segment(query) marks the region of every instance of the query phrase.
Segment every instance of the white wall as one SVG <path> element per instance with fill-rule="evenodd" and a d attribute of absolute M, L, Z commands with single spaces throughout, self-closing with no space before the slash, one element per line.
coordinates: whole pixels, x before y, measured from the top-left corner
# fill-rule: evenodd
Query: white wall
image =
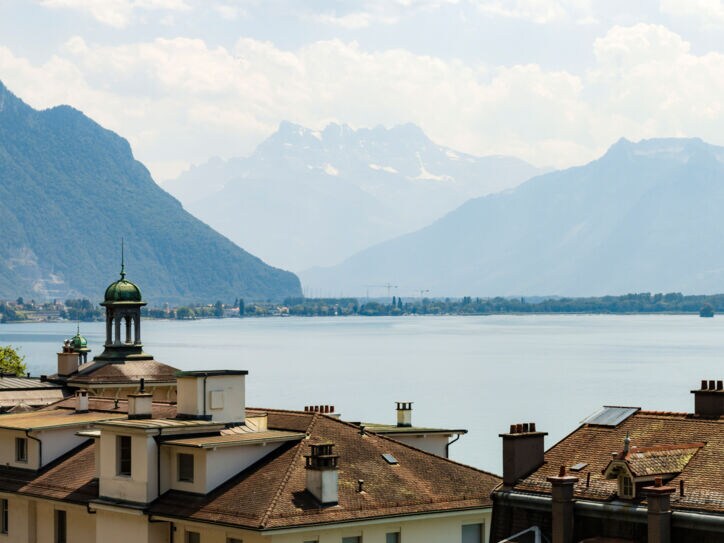
<path fill-rule="evenodd" d="M 427 434 L 424 436 L 397 435 L 385 434 L 387 437 L 433 454 L 444 457 L 446 456 L 446 446 L 448 443 L 448 435 L 444 434 Z"/>
<path fill-rule="evenodd" d="M 104 427 L 99 440 L 100 459 L 99 490 L 101 496 L 142 503 L 146 503 L 158 496 L 157 481 L 156 445 L 153 435 L 144 433 L 110 430 Z M 131 468 L 131 477 L 117 475 L 117 444 L 116 437 L 122 435 L 128 435 L 132 437 Z"/>

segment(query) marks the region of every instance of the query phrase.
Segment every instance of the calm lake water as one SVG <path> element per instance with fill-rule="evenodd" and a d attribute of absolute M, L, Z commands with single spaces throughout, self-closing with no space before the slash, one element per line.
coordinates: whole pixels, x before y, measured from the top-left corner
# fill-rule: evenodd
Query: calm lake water
<path fill-rule="evenodd" d="M 469 429 L 469 433 L 450 448 L 453 459 L 499 473 L 501 468 L 500 434 L 512 423 L 533 421 L 548 434 L 547 448 L 575 428 L 580 421 L 602 405 L 639 406 L 654 410 L 692 411 L 694 402 L 689 391 L 702 379 L 721 379 L 724 353 L 724 318 L 702 319 L 696 316 L 539 316 L 224 319 L 181 322 L 143 321 L 145 350 L 160 360 L 182 369 L 208 369 L 231 368 L 249 370 L 246 401 L 250 406 L 300 409 L 309 404 L 333 404 L 346 420 L 395 422 L 394 401 L 414 401 L 413 424 Z M 0 344 L 20 345 L 33 375 L 55 372 L 55 354 L 63 339 L 74 334 L 73 323 L 0 324 Z M 102 351 L 103 323 L 82 324 L 94 355 Z"/>

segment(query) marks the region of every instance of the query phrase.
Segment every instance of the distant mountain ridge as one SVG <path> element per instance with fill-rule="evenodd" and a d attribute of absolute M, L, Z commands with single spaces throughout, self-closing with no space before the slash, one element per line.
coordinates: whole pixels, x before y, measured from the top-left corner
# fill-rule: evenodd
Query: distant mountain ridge
<path fill-rule="evenodd" d="M 108 283 L 116 279 L 120 263 L 120 239 L 125 236 L 128 278 L 138 283 L 147 299 L 170 302 L 232 300 L 238 297 L 258 299 L 277 298 L 301 294 L 298 278 L 290 273 L 268 266 L 184 211 L 178 201 L 158 187 L 144 166 L 134 159 L 128 142 L 69 106 L 61 106 L 42 111 L 33 110 L 0 83 L 0 287 L 0 298 L 22 296 L 39 299 L 85 296 L 97 301 Z"/>
<path fill-rule="evenodd" d="M 393 282 L 410 295 L 417 289 L 430 289 L 430 295 L 514 296 L 527 295 L 601 295 L 643 291 L 658 292 L 712 293 L 724 291 L 724 252 L 719 248 L 724 235 L 724 148 L 710 145 L 698 139 L 654 139 L 633 143 L 622 138 L 599 159 L 579 167 L 537 176 L 511 191 L 471 200 L 426 228 L 364 250 L 338 266 L 308 271 L 301 275 L 305 287 L 349 294 L 362 294 L 361 285 Z"/>
<path fill-rule="evenodd" d="M 519 159 L 499 156 L 479 157 L 455 151 L 435 144 L 415 125 L 353 129 L 346 125 L 330 124 L 324 130 L 316 131 L 286 121 L 247 158 L 213 159 L 163 184 L 194 214 L 233 240 L 273 263 L 297 270 L 320 264 L 332 264 L 375 243 L 424 226 L 470 198 L 512 187 L 542 171 Z"/>

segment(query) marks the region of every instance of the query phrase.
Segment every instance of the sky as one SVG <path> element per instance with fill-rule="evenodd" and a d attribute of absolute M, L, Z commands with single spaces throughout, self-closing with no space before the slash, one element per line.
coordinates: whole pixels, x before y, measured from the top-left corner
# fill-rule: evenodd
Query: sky
<path fill-rule="evenodd" d="M 285 119 L 318 130 L 330 122 L 345 123 L 355 128 L 415 122 L 437 143 L 477 155 L 501 154 L 517 156 L 539 166 L 561 168 L 593 160 L 619 138 L 696 137 L 724 146 L 724 1 L 716 0 L 257 0 L 0 0 L 0 80 L 27 103 L 39 109 L 67 103 L 129 140 L 136 155 L 160 182 L 212 157 L 246 156 Z"/>

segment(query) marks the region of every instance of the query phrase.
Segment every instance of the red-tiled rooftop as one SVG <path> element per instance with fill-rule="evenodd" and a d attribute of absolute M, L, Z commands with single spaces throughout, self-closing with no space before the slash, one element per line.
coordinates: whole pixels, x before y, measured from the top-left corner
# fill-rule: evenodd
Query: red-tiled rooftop
<path fill-rule="evenodd" d="M 668 483 L 678 488 L 679 481 L 685 481 L 685 496 L 680 496 L 678 492 L 671 498 L 672 508 L 698 510 L 724 513 L 724 419 L 706 419 L 683 413 L 661 413 L 649 411 L 639 411 L 615 427 L 584 425 L 545 452 L 545 464 L 514 486 L 515 490 L 549 494 L 552 487 L 546 477 L 557 476 L 560 466 L 570 467 L 580 463 L 588 464 L 584 469 L 574 474 L 579 480 L 575 487 L 575 497 L 604 501 L 614 499 L 617 491 L 617 479 L 606 479 L 603 472 L 611 460 L 611 453 L 622 451 L 625 437 L 629 432 L 632 446 L 642 450 L 676 450 L 677 446 L 688 454 L 693 450 L 688 447 L 702 444 L 686 462 L 679 462 L 684 464 L 681 472 Z"/>
<path fill-rule="evenodd" d="M 142 377 L 147 384 L 162 383 L 175 383 L 177 369 L 166 364 L 153 360 L 139 360 L 122 363 L 92 362 L 83 368 L 66 382 L 71 385 L 87 385 L 120 384 L 139 381 Z"/>

